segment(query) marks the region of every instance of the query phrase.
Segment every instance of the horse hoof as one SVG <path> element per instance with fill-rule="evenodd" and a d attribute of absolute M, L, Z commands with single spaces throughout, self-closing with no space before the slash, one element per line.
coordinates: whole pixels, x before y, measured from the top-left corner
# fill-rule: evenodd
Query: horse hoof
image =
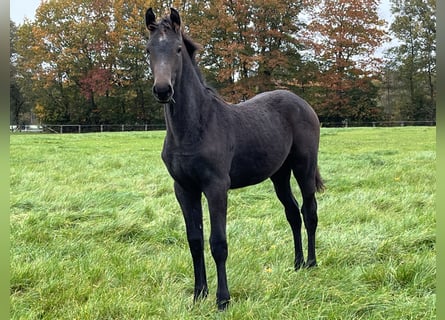
<path fill-rule="evenodd" d="M 208 295 L 208 290 L 209 289 L 205 288 L 201 290 L 197 290 L 194 295 L 194 302 L 196 303 L 198 301 L 206 299 Z"/>
<path fill-rule="evenodd" d="M 295 263 L 294 267 L 295 271 L 297 271 L 305 267 L 305 261 L 303 260 L 296 262 Z"/>
<path fill-rule="evenodd" d="M 313 268 L 318 266 L 316 261 L 314 260 L 310 261 L 309 261 L 304 264 L 304 268 L 309 269 L 309 268 Z"/>
<path fill-rule="evenodd" d="M 222 301 L 218 301 L 217 303 L 218 311 L 224 311 L 228 308 L 230 300 L 224 300 Z"/>

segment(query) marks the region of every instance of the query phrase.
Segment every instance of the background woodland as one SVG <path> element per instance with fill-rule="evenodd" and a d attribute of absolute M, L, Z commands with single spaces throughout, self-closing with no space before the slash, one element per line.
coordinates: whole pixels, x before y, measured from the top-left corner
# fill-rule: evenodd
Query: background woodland
<path fill-rule="evenodd" d="M 35 123 L 54 124 L 138 124 L 163 122 L 163 107 L 153 100 L 151 91 L 152 81 L 145 48 L 148 34 L 145 28 L 144 14 L 147 7 L 153 7 L 160 17 L 172 6 L 180 11 L 185 31 L 202 46 L 198 58 L 201 69 L 209 85 L 213 87 L 229 102 L 236 103 L 266 90 L 288 89 L 303 97 L 314 107 L 323 123 L 347 121 L 359 122 L 382 121 L 436 121 L 436 35 L 435 0 L 391 0 L 393 20 L 389 25 L 377 15 L 379 1 L 371 0 L 294 1 L 284 0 L 226 0 L 192 1 L 54 0 L 41 2 L 33 21 L 27 20 L 19 26 L 10 21 L 10 122 L 15 125 Z M 391 40 L 394 45 L 380 54 L 375 53 Z"/>

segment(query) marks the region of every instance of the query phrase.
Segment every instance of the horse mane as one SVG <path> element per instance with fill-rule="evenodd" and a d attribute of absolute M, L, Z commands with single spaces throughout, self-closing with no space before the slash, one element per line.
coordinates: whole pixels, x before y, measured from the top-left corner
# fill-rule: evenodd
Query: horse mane
<path fill-rule="evenodd" d="M 190 36 L 183 31 L 182 32 L 182 38 L 188 53 L 193 65 L 197 71 L 200 79 L 203 80 L 202 77 L 201 73 L 198 67 L 196 59 L 196 55 L 197 51 L 201 49 L 202 47 L 201 45 L 192 40 Z"/>
<path fill-rule="evenodd" d="M 205 88 L 216 97 L 223 100 L 216 91 L 215 89 L 207 85 L 205 79 L 202 74 L 200 69 L 198 66 L 196 59 L 196 55 L 197 51 L 201 50 L 202 46 L 193 40 L 188 34 L 181 30 L 181 33 L 183 41 L 195 71 L 200 81 Z M 158 23 L 158 27 L 162 27 L 171 30 L 176 30 L 169 16 L 165 16 L 167 17 L 162 18 L 160 22 Z"/>
<path fill-rule="evenodd" d="M 202 49 L 202 46 L 196 42 L 187 34 L 183 31 L 182 32 L 182 38 L 190 58 L 193 66 L 200 81 L 207 90 L 214 95 L 219 98 L 221 97 L 218 94 L 215 89 L 207 85 L 205 80 L 199 67 L 196 60 L 196 54 L 198 50 Z"/>

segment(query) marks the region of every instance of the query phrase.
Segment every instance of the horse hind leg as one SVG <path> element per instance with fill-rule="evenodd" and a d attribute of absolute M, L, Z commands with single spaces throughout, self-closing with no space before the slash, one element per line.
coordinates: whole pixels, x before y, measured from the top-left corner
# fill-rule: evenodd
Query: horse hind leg
<path fill-rule="evenodd" d="M 314 192 L 308 196 L 303 198 L 303 203 L 302 210 L 303 218 L 305 226 L 307 232 L 308 242 L 308 254 L 307 261 L 304 267 L 313 267 L 317 266 L 315 244 L 316 240 L 316 231 L 318 223 L 317 208 L 317 204 Z"/>
<path fill-rule="evenodd" d="M 291 227 L 293 233 L 295 254 L 294 267 L 297 270 L 304 266 L 304 258 L 302 249 L 301 230 L 301 225 L 302 223 L 298 204 L 294 196 L 293 196 L 290 184 L 290 177 L 291 171 L 290 167 L 284 165 L 281 169 L 271 177 L 277 196 L 280 201 L 284 206 L 286 217 Z"/>
<path fill-rule="evenodd" d="M 316 165 L 307 165 L 303 162 L 293 168 L 294 175 L 299 185 L 303 199 L 303 203 L 301 211 L 307 234 L 308 250 L 308 255 L 305 267 L 313 267 L 317 266 L 315 246 L 316 238 L 316 230 L 318 225 L 317 206 L 317 202 L 315 196 L 315 192 L 323 188 L 323 185 Z"/>

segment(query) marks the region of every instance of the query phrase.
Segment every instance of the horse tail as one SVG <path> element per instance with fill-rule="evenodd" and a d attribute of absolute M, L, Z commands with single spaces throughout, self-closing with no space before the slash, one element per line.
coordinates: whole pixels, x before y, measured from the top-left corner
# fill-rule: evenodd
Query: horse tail
<path fill-rule="evenodd" d="M 317 166 L 315 178 L 316 190 L 318 192 L 322 192 L 326 189 L 325 188 L 324 182 L 322 178 L 318 167 Z"/>

